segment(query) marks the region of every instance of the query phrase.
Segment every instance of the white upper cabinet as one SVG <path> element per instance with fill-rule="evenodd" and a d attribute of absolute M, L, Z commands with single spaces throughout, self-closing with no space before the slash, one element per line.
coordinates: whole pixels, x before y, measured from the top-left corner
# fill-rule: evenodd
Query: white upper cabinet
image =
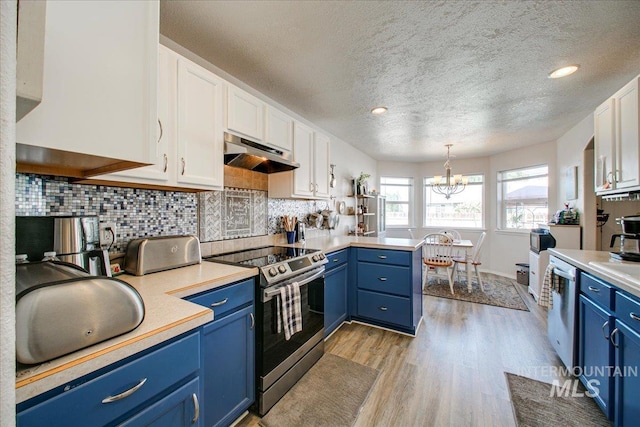
<path fill-rule="evenodd" d="M 293 119 L 289 116 L 278 110 L 272 107 L 267 105 L 266 110 L 265 137 L 265 142 L 288 151 L 292 151 L 293 139 Z"/>
<path fill-rule="evenodd" d="M 177 108 L 178 112 L 177 129 L 178 169 L 177 180 L 178 184 L 188 184 L 202 188 L 222 188 L 224 177 L 223 152 L 223 131 L 222 127 L 223 107 L 223 81 L 211 72 L 184 58 L 178 58 L 178 97 Z"/>
<path fill-rule="evenodd" d="M 313 169 L 313 156 L 314 152 L 313 148 L 314 132 L 312 128 L 296 122 L 294 126 L 294 160 L 301 166 L 293 171 L 294 180 L 293 185 L 293 194 L 297 196 L 310 197 L 314 196 L 315 188 Z"/>
<path fill-rule="evenodd" d="M 42 102 L 17 123 L 17 156 L 18 170 L 28 171 L 29 167 L 20 165 L 36 165 L 39 172 L 51 171 L 57 174 L 82 177 L 153 163 L 156 146 L 157 120 L 157 49 L 158 43 L 159 5 L 158 1 L 48 1 L 46 9 L 43 88 Z"/>
<path fill-rule="evenodd" d="M 314 157 L 313 161 L 314 167 L 315 196 L 321 198 L 329 198 L 329 193 L 330 145 L 330 139 L 325 135 L 317 132 L 315 133 L 314 148 Z"/>
<path fill-rule="evenodd" d="M 224 167 L 223 162 L 222 105 L 222 80 L 207 70 L 165 47 L 159 45 L 159 77 L 158 100 L 157 138 L 155 146 L 155 164 L 144 167 L 92 178 L 92 180 L 105 180 L 163 188 L 163 187 L 206 190 L 222 188 Z"/>
<path fill-rule="evenodd" d="M 639 86 L 640 76 L 639 75 L 597 108 L 594 115 L 595 147 L 595 185 L 597 193 L 606 193 L 612 190 L 627 189 L 640 186 L 640 109 Z"/>
<path fill-rule="evenodd" d="M 241 136 L 247 136 L 258 141 L 263 141 L 264 137 L 264 129 L 265 103 L 257 98 L 231 84 L 227 83 L 226 100 L 226 128 L 233 133 L 239 134 Z"/>
<path fill-rule="evenodd" d="M 292 171 L 277 173 L 269 175 L 269 197 L 284 198 L 322 199 L 329 197 L 329 173 L 330 151 L 330 139 L 326 136 L 316 132 L 311 128 L 299 122 L 294 122 L 293 130 L 293 156 L 295 161 L 299 163 L 300 167 Z"/>

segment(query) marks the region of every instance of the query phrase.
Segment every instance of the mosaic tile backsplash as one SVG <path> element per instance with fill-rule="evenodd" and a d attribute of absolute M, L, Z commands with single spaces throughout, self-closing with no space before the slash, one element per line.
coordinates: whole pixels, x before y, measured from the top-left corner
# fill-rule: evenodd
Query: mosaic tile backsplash
<path fill-rule="evenodd" d="M 112 222 L 116 224 L 116 241 L 111 249 L 112 253 L 123 252 L 131 239 L 163 235 L 194 234 L 199 236 L 201 242 L 219 241 L 244 237 L 283 234 L 282 215 L 296 216 L 301 220 L 312 212 L 317 212 L 329 206 L 325 201 L 317 201 L 278 199 L 268 199 L 266 191 L 228 188 L 223 191 L 192 193 L 125 188 L 97 185 L 74 184 L 67 178 L 17 173 L 16 178 L 16 193 L 15 208 L 17 216 L 72 215 L 98 215 L 101 222 Z M 236 218 L 243 208 L 248 214 L 242 218 Z M 236 215 L 232 224 L 225 221 L 230 215 Z M 235 210 L 227 208 L 229 201 L 235 202 Z"/>

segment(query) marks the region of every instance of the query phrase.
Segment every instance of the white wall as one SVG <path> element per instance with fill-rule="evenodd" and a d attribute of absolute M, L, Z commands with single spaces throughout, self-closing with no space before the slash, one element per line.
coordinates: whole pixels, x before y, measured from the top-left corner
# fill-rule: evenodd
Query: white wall
<path fill-rule="evenodd" d="M 13 0 L 2 0 L 0 4 L 0 82 L 0 152 L 0 344 L 0 426 L 11 426 L 15 424 L 15 262 L 14 226 L 15 216 L 14 210 L 15 190 L 15 101 L 16 79 L 16 36 L 17 2 Z"/>
<path fill-rule="evenodd" d="M 591 180 L 593 176 L 593 159 L 585 159 L 585 150 L 594 134 L 594 114 L 590 114 L 557 140 L 557 155 L 558 187 L 556 205 L 560 210 L 566 202 L 576 208 L 580 216 L 580 222 L 583 227 L 583 249 L 596 249 L 596 229 L 595 225 L 596 211 L 595 194 Z M 578 166 L 577 181 L 578 189 L 577 199 L 571 200 L 566 199 L 567 183 L 565 172 L 574 166 Z M 589 151 L 588 155 L 592 157 L 594 151 Z"/>

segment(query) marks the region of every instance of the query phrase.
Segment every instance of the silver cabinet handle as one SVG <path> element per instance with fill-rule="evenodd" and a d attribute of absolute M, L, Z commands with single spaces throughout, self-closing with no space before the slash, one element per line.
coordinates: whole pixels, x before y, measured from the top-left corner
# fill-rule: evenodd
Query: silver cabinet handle
<path fill-rule="evenodd" d="M 381 281 L 387 281 L 387 278 L 385 277 L 379 277 L 378 280 Z"/>
<path fill-rule="evenodd" d="M 144 378 L 140 380 L 138 384 L 122 393 L 118 394 L 114 396 L 109 396 L 102 400 L 103 405 L 104 404 L 111 403 L 125 398 L 131 395 L 137 391 L 146 383 L 147 379 L 148 378 Z"/>
<path fill-rule="evenodd" d="M 318 184 L 315 184 L 315 192 L 318 192 L 318 188 L 319 188 Z"/>
<path fill-rule="evenodd" d="M 593 292 L 598 293 L 600 292 L 600 289 L 592 286 L 589 286 L 588 289 Z"/>
<path fill-rule="evenodd" d="M 199 402 L 196 393 L 192 393 L 192 399 L 194 406 L 194 417 L 191 422 L 191 424 L 195 424 L 198 420 L 199 419 L 200 411 Z"/>
<path fill-rule="evenodd" d="M 639 316 L 636 314 L 632 312 L 631 311 L 630 316 L 633 320 L 640 321 L 640 316 Z"/>
<path fill-rule="evenodd" d="M 225 298 L 225 299 L 211 304 L 210 306 L 213 307 L 217 307 L 222 305 L 228 302 L 228 298 Z"/>
<path fill-rule="evenodd" d="M 184 175 L 185 173 L 185 169 L 186 163 L 184 157 L 181 158 L 182 168 L 181 175 Z"/>
<path fill-rule="evenodd" d="M 314 183 L 310 182 L 309 189 L 310 192 L 313 192 L 314 190 L 313 184 Z"/>
<path fill-rule="evenodd" d="M 388 308 L 384 306 L 380 306 L 379 309 L 379 310 L 383 311 L 387 311 L 388 309 Z"/>
<path fill-rule="evenodd" d="M 339 259 L 334 259 L 331 261 L 335 262 L 339 262 Z"/>
<path fill-rule="evenodd" d="M 378 258 L 381 259 L 387 259 L 387 256 L 383 255 L 378 255 Z"/>
<path fill-rule="evenodd" d="M 159 143 L 163 136 L 163 127 L 160 119 L 158 119 L 159 128 L 160 132 L 160 134 L 158 138 L 157 143 Z"/>
<path fill-rule="evenodd" d="M 163 172 L 167 172 L 168 166 L 168 157 L 166 153 L 164 155 L 164 165 Z"/>
<path fill-rule="evenodd" d="M 255 317 L 253 313 L 250 313 L 251 324 L 250 325 L 250 330 L 253 330 L 255 326 Z"/>
<path fill-rule="evenodd" d="M 614 342 L 614 336 L 620 331 L 618 330 L 620 329 L 616 328 L 611 332 L 610 339 L 610 340 L 612 344 L 615 348 L 618 348 L 618 344 L 615 340 Z"/>
<path fill-rule="evenodd" d="M 605 329 L 608 325 L 609 324 L 609 320 L 607 320 L 602 326 L 602 331 L 603 335 L 606 340 L 609 340 L 610 337 L 606 335 Z"/>

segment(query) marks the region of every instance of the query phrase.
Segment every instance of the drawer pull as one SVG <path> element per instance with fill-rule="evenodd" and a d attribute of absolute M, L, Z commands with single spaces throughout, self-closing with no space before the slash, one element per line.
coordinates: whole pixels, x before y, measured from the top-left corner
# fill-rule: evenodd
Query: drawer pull
<path fill-rule="evenodd" d="M 593 292 L 598 293 L 600 292 L 600 289 L 592 286 L 589 286 L 588 289 Z"/>
<path fill-rule="evenodd" d="M 250 313 L 251 324 L 250 325 L 250 330 L 253 330 L 255 326 L 255 317 L 253 313 Z"/>
<path fill-rule="evenodd" d="M 339 262 L 339 259 L 333 259 L 333 262 Z"/>
<path fill-rule="evenodd" d="M 384 306 L 380 306 L 379 309 L 379 310 L 383 311 L 387 311 L 388 309 L 388 308 Z"/>
<path fill-rule="evenodd" d="M 614 336 L 620 331 L 618 330 L 620 329 L 616 328 L 611 332 L 610 339 L 610 340 L 612 344 L 615 348 L 618 348 L 619 346 L 617 342 L 615 341 L 614 340 Z"/>
<path fill-rule="evenodd" d="M 199 418 L 200 412 L 199 402 L 196 393 L 192 393 L 192 399 L 194 406 L 194 417 L 191 422 L 191 424 L 196 424 Z"/>
<path fill-rule="evenodd" d="M 381 259 L 387 259 L 387 256 L 383 255 L 378 255 L 378 258 Z"/>
<path fill-rule="evenodd" d="M 609 340 L 610 337 L 606 335 L 605 329 L 608 325 L 609 324 L 609 320 L 607 320 L 602 326 L 602 333 L 605 339 L 608 340 Z"/>
<path fill-rule="evenodd" d="M 225 299 L 211 304 L 211 307 L 217 307 L 223 305 L 228 302 L 228 298 L 225 298 Z"/>
<path fill-rule="evenodd" d="M 377 279 L 384 282 L 385 281 L 387 281 L 387 278 L 385 277 L 380 277 Z"/>
<path fill-rule="evenodd" d="M 631 311 L 630 316 L 633 320 L 640 321 L 640 316 L 639 316 L 636 314 L 632 312 Z"/>
<path fill-rule="evenodd" d="M 125 398 L 131 395 L 137 391 L 146 383 L 147 379 L 148 378 L 144 378 L 140 380 L 138 384 L 126 391 L 117 395 L 107 397 L 101 401 L 104 404 L 111 403 Z"/>

